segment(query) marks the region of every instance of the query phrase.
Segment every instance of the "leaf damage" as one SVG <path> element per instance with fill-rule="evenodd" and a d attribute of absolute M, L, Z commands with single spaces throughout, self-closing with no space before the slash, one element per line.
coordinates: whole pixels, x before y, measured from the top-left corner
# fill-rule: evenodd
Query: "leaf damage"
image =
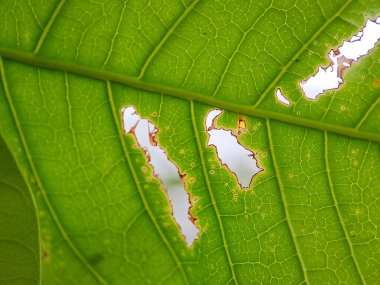
<path fill-rule="evenodd" d="M 161 183 L 166 192 L 170 202 L 172 215 L 180 229 L 188 245 L 191 246 L 197 237 L 199 230 L 195 225 L 196 219 L 190 214 L 191 204 L 190 196 L 185 189 L 184 177 L 186 177 L 186 174 L 181 174 L 175 163 L 170 160 L 165 151 L 158 143 L 157 138 L 158 130 L 154 124 L 148 120 L 142 118 L 136 113 L 136 109 L 132 105 L 121 109 L 122 114 L 123 128 L 125 134 L 133 134 L 139 146 L 144 152 L 148 162 L 152 167 L 155 175 Z"/>
<path fill-rule="evenodd" d="M 369 53 L 376 45 L 380 40 L 380 17 L 372 21 L 368 19 L 363 29 L 355 35 L 348 41 L 344 41 L 341 46 L 334 50 L 330 50 L 328 56 L 331 64 L 325 68 L 319 66 L 318 71 L 307 79 L 299 83 L 299 85 L 305 97 L 314 100 L 326 91 L 337 89 L 344 83 L 344 72 L 351 67 L 353 62 L 357 62 L 361 58 Z"/>
<path fill-rule="evenodd" d="M 206 129 L 209 136 L 207 145 L 215 147 L 217 155 L 222 165 L 225 165 L 230 172 L 234 174 L 237 179 L 237 181 L 241 188 L 249 188 L 254 178 L 259 172 L 264 170 L 258 166 L 258 162 L 255 157 L 255 154 L 250 150 L 241 145 L 237 139 L 237 136 L 230 130 L 221 129 L 216 128 L 214 123 L 216 118 L 221 115 L 223 111 L 216 109 L 210 111 L 206 117 Z M 247 128 L 245 120 L 239 118 L 238 125 L 238 134 L 240 134 L 242 130 L 246 130 Z"/>

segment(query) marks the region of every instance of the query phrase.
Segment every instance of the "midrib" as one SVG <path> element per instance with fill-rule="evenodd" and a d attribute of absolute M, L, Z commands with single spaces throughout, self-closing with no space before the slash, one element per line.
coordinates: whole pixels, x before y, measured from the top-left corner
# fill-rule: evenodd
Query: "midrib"
<path fill-rule="evenodd" d="M 192 100 L 206 104 L 215 107 L 234 112 L 261 118 L 275 120 L 285 122 L 291 124 L 329 132 L 340 134 L 345 136 L 373 141 L 380 142 L 380 134 L 362 131 L 352 128 L 345 127 L 298 117 L 291 115 L 260 109 L 256 107 L 228 102 L 203 94 L 185 90 L 160 84 L 146 82 L 135 77 L 114 72 L 96 69 L 53 59 L 46 59 L 36 56 L 31 53 L 21 51 L 17 51 L 6 48 L 0 47 L 0 56 L 12 60 L 37 67 L 46 68 L 59 71 L 63 71 L 104 81 L 108 80 L 112 82 L 123 84 L 134 88 L 159 94 L 164 94 L 187 100 Z"/>

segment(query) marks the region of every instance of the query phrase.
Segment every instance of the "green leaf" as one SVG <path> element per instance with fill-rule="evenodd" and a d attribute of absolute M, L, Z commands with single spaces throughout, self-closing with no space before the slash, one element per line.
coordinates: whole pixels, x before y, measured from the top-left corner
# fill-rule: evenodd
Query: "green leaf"
<path fill-rule="evenodd" d="M 40 284 L 40 259 L 39 234 L 37 218 L 34 200 L 18 169 L 15 161 L 7 146 L 5 144 L 1 136 L 0 137 L 0 237 L 0 284 L 14 285 L 19 284 Z"/>
<path fill-rule="evenodd" d="M 380 15 L 380 1 L 236 1 L 116 1 L 52 1 L 3 0 L 0 4 L 0 66 L 1 76 L 0 103 L 0 131 L 33 195 L 26 200 L 30 210 L 36 200 L 44 258 L 42 262 L 42 284 L 247 284 L 252 283 L 307 284 L 376 284 L 380 279 L 380 198 L 380 109 L 379 105 L 380 53 L 378 46 L 346 71 L 343 85 L 313 101 L 305 99 L 298 83 L 313 74 L 319 65 L 328 66 L 327 54 L 360 31 L 368 18 L 373 19 Z M 178 166 L 193 205 L 191 211 L 201 232 L 193 247 L 189 248 L 171 214 L 171 206 L 165 192 L 134 137 L 123 133 L 120 109 L 130 105 L 135 106 L 140 116 L 153 122 L 159 130 L 157 138 L 171 160 Z M 262 171 L 254 178 L 250 188 L 242 190 L 233 174 L 221 164 L 213 147 L 207 146 L 208 136 L 205 127 L 205 118 L 210 109 L 225 110 L 217 124 L 225 129 L 236 130 L 238 119 L 245 119 L 247 130 L 238 137 L 240 143 L 254 152 Z M 288 108 L 276 101 L 275 92 L 279 87 L 293 104 Z M 36 234 L 35 224 L 25 218 L 23 227 L 34 225 L 34 232 L 23 231 L 24 235 Z M 14 210 L 30 217 L 34 216 L 12 207 L 1 214 Z M 17 192 L 4 192 L 9 201 Z M 33 253 L 40 251 L 33 237 Z M 39 272 L 36 262 L 34 275 L 37 279 Z M 27 190 L 19 190 L 19 195 L 27 195 Z"/>

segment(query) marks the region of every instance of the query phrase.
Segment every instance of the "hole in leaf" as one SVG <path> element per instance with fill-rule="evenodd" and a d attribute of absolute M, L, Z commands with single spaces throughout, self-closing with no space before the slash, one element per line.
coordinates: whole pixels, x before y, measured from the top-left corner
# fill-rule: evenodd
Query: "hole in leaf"
<path fill-rule="evenodd" d="M 276 91 L 276 95 L 277 101 L 282 103 L 288 106 L 292 104 L 291 103 L 283 94 L 281 89 L 279 87 Z"/>
<path fill-rule="evenodd" d="M 127 134 L 133 134 L 135 137 L 139 146 L 145 153 L 145 155 L 149 163 L 153 168 L 154 174 L 161 182 L 163 187 L 166 191 L 172 207 L 173 218 L 177 223 L 181 230 L 181 231 L 185 238 L 188 245 L 192 245 L 197 236 L 199 229 L 193 224 L 194 219 L 189 212 L 191 205 L 189 201 L 189 196 L 184 187 L 183 176 L 179 172 L 178 168 L 173 162 L 169 160 L 165 152 L 158 143 L 157 138 L 158 130 L 153 123 L 146 119 L 141 118 L 136 112 L 135 108 L 131 106 L 121 109 L 122 115 L 124 132 Z"/>
<path fill-rule="evenodd" d="M 217 155 L 222 164 L 226 166 L 236 177 L 241 188 L 248 188 L 256 174 L 264 169 L 259 168 L 253 152 L 243 147 L 238 141 L 236 137 L 231 130 L 217 129 L 214 125 L 215 120 L 223 111 L 215 109 L 210 111 L 206 117 L 206 129 L 209 136 L 208 145 L 213 145 L 216 149 Z"/>
<path fill-rule="evenodd" d="M 362 57 L 368 54 L 371 49 L 373 49 L 380 39 L 380 17 L 373 21 L 367 20 L 366 24 L 362 31 L 355 35 L 348 41 L 344 41 L 342 45 L 338 49 L 330 51 L 328 55 L 331 64 L 326 68 L 319 67 L 317 72 L 306 80 L 301 82 L 299 84 L 305 96 L 309 99 L 315 99 L 327 90 L 337 89 L 343 82 L 343 72 L 350 67 L 353 61 L 357 61 Z"/>

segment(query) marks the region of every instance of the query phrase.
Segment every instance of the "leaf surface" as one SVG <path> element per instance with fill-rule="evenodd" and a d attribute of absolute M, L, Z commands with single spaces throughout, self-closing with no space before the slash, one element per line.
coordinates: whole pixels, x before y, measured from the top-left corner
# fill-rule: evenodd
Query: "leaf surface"
<path fill-rule="evenodd" d="M 14 159 L 8 148 L 0 135 L 0 237 L 0 284 L 18 285 L 27 284 L 40 284 L 40 257 L 39 234 L 37 215 L 35 208 L 34 201 L 28 188 L 22 177 Z"/>
<path fill-rule="evenodd" d="M 379 67 L 380 49 L 376 48 L 345 72 L 345 84 L 313 101 L 305 99 L 297 83 L 314 73 L 319 65 L 328 65 L 327 53 L 358 32 L 369 18 L 374 19 L 380 14 L 380 3 L 376 1 L 231 1 L 26 1 L 5 0 L 0 3 L 0 66 L 2 87 L 0 91 L 0 132 L 15 158 L 23 176 L 32 190 L 39 214 L 42 246 L 48 257 L 42 261 L 42 284 L 226 284 L 273 283 L 277 284 L 324 283 L 374 284 L 380 280 L 379 200 L 380 180 Z M 134 105 L 141 117 L 148 118 L 160 130 L 156 138 L 185 176 L 184 181 L 193 205 L 191 211 L 202 233 L 193 247 L 188 248 L 171 214 L 170 204 L 164 190 L 133 137 L 123 134 L 120 109 Z M 239 118 L 244 118 L 248 130 L 239 136 L 240 143 L 254 152 L 263 171 L 255 177 L 249 189 L 241 190 L 235 177 L 220 163 L 214 148 L 207 146 L 206 115 L 213 107 L 225 110 L 216 123 L 226 129 L 236 130 Z M 275 100 L 277 87 L 294 103 L 288 108 Z"/>

